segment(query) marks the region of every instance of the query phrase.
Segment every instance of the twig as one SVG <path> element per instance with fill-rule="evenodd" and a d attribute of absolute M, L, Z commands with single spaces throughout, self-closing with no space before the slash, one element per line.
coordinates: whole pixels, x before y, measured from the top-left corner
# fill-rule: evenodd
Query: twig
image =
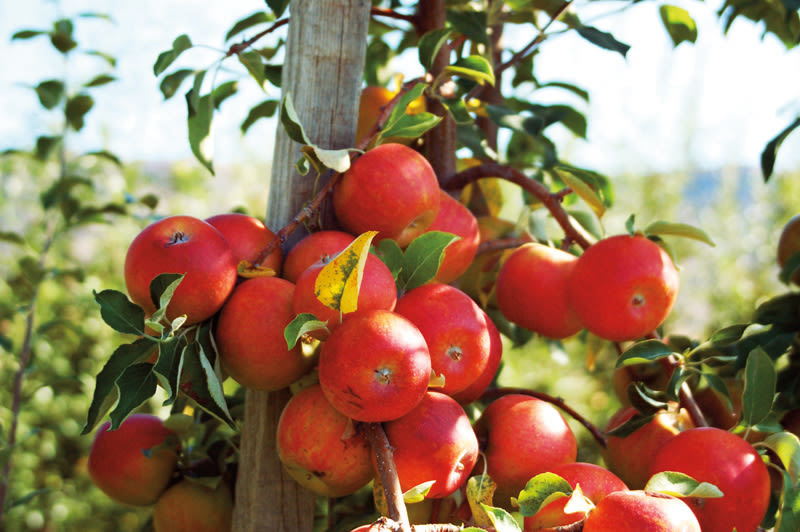
<path fill-rule="evenodd" d="M 683 382 L 679 390 L 679 404 L 686 409 L 695 426 L 698 427 L 708 427 L 709 424 L 699 406 L 694 398 L 690 387 L 687 382 Z"/>
<path fill-rule="evenodd" d="M 491 240 L 480 243 L 475 254 L 477 255 L 515 248 L 532 241 L 528 238 L 517 237 L 519 238 L 508 238 Z"/>
<path fill-rule="evenodd" d="M 270 33 L 285 25 L 289 22 L 289 18 L 287 17 L 277 21 L 268 28 L 248 39 L 242 42 L 231 45 L 224 57 L 228 57 L 239 54 L 246 50 L 259 40 Z"/>
<path fill-rule="evenodd" d="M 399 524 L 398 531 L 403 532 L 411 532 L 406 506 L 403 500 L 403 495 L 395 465 L 392 450 L 385 432 L 380 423 L 365 423 L 362 428 L 369 442 L 376 459 L 376 465 L 383 487 L 388 509 L 388 517 Z"/>
<path fill-rule="evenodd" d="M 490 388 L 480 397 L 480 401 L 490 401 L 507 395 L 518 394 L 530 396 L 547 402 L 555 405 L 581 424 L 589 431 L 600 446 L 606 448 L 606 439 L 602 431 L 580 414 L 566 404 L 562 398 L 554 397 L 548 394 L 524 388 L 508 387 Z"/>
<path fill-rule="evenodd" d="M 462 188 L 468 184 L 483 178 L 494 177 L 501 178 L 516 184 L 527 191 L 540 200 L 563 229 L 567 237 L 579 245 L 582 249 L 587 249 L 591 244 L 572 224 L 567 213 L 562 206 L 563 196 L 559 193 L 553 194 L 542 183 L 530 178 L 520 171 L 508 166 L 501 165 L 497 163 L 485 163 L 448 176 L 444 183 L 443 188 L 452 190 Z"/>

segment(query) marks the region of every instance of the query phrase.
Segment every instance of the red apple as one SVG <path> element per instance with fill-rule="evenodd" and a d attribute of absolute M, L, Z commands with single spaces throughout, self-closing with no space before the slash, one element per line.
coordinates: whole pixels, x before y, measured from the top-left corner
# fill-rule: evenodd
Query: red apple
<path fill-rule="evenodd" d="M 239 213 L 226 213 L 210 217 L 205 220 L 217 229 L 223 236 L 229 244 L 237 262 L 246 261 L 254 263 L 261 253 L 276 236 L 262 221 L 254 217 Z M 278 244 L 274 250 L 260 266 L 269 268 L 276 272 L 276 275 L 280 273 L 283 256 L 282 248 Z"/>
<path fill-rule="evenodd" d="M 549 403 L 526 395 L 510 394 L 492 402 L 483 413 L 475 428 L 479 438 L 486 438 L 485 457 L 488 475 L 497 483 L 494 502 L 498 506 L 510 509 L 510 498 L 517 496 L 531 478 L 540 473 L 548 471 L 556 465 L 575 461 L 577 454 L 577 441 L 569 426 L 559 411 Z"/>
<path fill-rule="evenodd" d="M 522 327 L 549 338 L 562 339 L 573 335 L 581 330 L 583 326 L 568 299 L 568 282 L 578 258 L 564 251 L 537 243 L 529 243 L 521 246 L 506 259 L 501 268 L 496 281 L 496 291 L 498 307 L 508 320 Z"/>
<path fill-rule="evenodd" d="M 589 513 L 584 524 L 583 532 L 706 532 L 705 528 L 701 529 L 697 519 L 682 499 L 663 494 L 640 491 L 619 491 L 610 494 L 601 500 Z"/>
<path fill-rule="evenodd" d="M 435 173 L 426 159 L 416 151 L 401 144 L 387 143 L 370 150 L 354 161 L 351 167 L 342 177 L 333 192 L 333 202 L 336 215 L 342 226 L 351 233 L 358 234 L 371 230 L 379 231 L 375 241 L 387 238 L 395 239 L 402 249 L 428 228 L 435 218 L 439 209 L 439 187 Z"/>
<path fill-rule="evenodd" d="M 704 532 L 729 532 L 735 528 L 739 532 L 755 532 L 764 518 L 769 505 L 770 493 L 770 480 L 766 465 L 752 445 L 739 436 L 721 429 L 710 427 L 699 427 L 682 432 L 665 443 L 652 458 L 650 473 L 655 474 L 664 471 L 676 471 L 689 475 L 698 481 L 711 483 L 718 487 L 724 495 L 720 498 L 686 498 L 685 502 L 695 514 Z"/>
<path fill-rule="evenodd" d="M 125 262 L 124 273 L 127 290 L 133 302 L 142 307 L 148 315 L 157 310 L 150 296 L 150 283 L 158 275 L 164 273 L 185 274 L 168 307 L 167 317 L 170 321 L 182 315 L 187 315 L 186 325 L 202 322 L 217 312 L 233 290 L 237 277 L 237 262 L 226 240 L 214 227 L 202 220 L 189 216 L 172 216 L 153 223 L 137 235 L 128 249 Z"/>
<path fill-rule="evenodd" d="M 622 480 L 608 470 L 595 464 L 582 462 L 560 464 L 550 468 L 550 472 L 558 475 L 568 482 L 573 489 L 579 485 L 582 494 L 595 504 L 611 493 L 618 491 L 624 491 L 629 490 Z M 572 512 L 566 513 L 564 509 L 570 497 L 562 497 L 547 504 L 543 507 L 533 516 L 525 518 L 525 531 L 532 531 L 567 525 L 580 521 L 585 517 L 585 512 Z"/>
<path fill-rule="evenodd" d="M 669 440 L 682 431 L 695 426 L 685 409 L 675 411 L 667 410 L 660 410 L 651 421 L 625 436 L 608 435 L 606 447 L 602 454 L 608 468 L 618 476 L 632 489 L 643 489 L 650 477 L 650 464 L 655 453 Z M 624 407 L 615 413 L 610 419 L 606 427 L 606 432 L 613 430 L 632 418 L 638 411 L 633 407 Z"/>
<path fill-rule="evenodd" d="M 249 279 L 238 285 L 221 311 L 217 322 L 215 336 L 222 366 L 229 376 L 245 387 L 258 390 L 272 391 L 284 388 L 302 376 L 308 368 L 308 362 L 304 356 L 300 342 L 288 350 L 283 330 L 295 317 L 292 307 L 292 299 L 295 288 L 292 283 L 278 277 L 259 277 Z"/>
<path fill-rule="evenodd" d="M 277 448 L 279 458 L 290 474 L 299 484 L 316 493 L 328 497 L 339 497 L 351 494 L 372 480 L 374 473 L 371 463 L 372 452 L 368 443 L 363 436 L 355 431 L 351 422 L 331 405 L 325 397 L 320 386 L 316 384 L 301 391 L 290 399 L 281 414 L 277 429 Z"/>
<path fill-rule="evenodd" d="M 117 430 L 110 431 L 110 422 L 103 423 L 97 431 L 88 459 L 88 470 L 93 481 L 106 495 L 119 502 L 132 505 L 143 506 L 154 504 L 167 487 L 176 469 L 178 456 L 173 449 L 162 448 L 157 450 L 149 457 L 145 456 L 144 451 L 162 445 L 166 437 L 175 434 L 163 426 L 161 419 L 150 414 L 131 414 L 120 426 Z"/>
<path fill-rule="evenodd" d="M 395 311 L 404 316 L 417 326 L 424 336 L 430 353 L 432 368 L 437 375 L 445 375 L 445 386 L 437 391 L 450 395 L 463 391 L 482 375 L 490 360 L 499 356 L 493 351 L 503 351 L 499 334 L 484 311 L 468 296 L 457 288 L 445 284 L 433 283 L 418 287 L 404 294 L 399 300 Z"/>
<path fill-rule="evenodd" d="M 295 283 L 303 272 L 310 266 L 319 261 L 327 262 L 334 256 L 339 253 L 352 243 L 354 239 L 353 235 L 341 231 L 327 230 L 309 234 L 299 241 L 287 254 L 283 264 L 282 274 L 283 278 Z"/>
<path fill-rule="evenodd" d="M 478 441 L 464 409 L 452 398 L 439 392 L 428 391 L 419 404 L 411 411 L 398 419 L 385 423 L 385 431 L 392 448 L 400 484 L 403 492 L 427 481 L 435 481 L 426 497 L 433 498 L 442 498 L 454 492 L 466 481 L 478 458 Z"/>
<path fill-rule="evenodd" d="M 452 243 L 445 249 L 443 258 L 436 275 L 435 280 L 445 284 L 453 282 L 463 274 L 472 262 L 476 254 L 480 240 L 480 236 L 477 219 L 468 208 L 445 192 L 440 189 L 440 198 L 438 214 L 426 232 L 435 231 L 441 231 L 453 234 L 461 238 Z"/>
<path fill-rule="evenodd" d="M 358 310 L 393 310 L 397 302 L 397 288 L 391 272 L 387 266 L 376 256 L 370 253 L 366 260 L 358 296 L 357 305 Z M 315 285 L 319 273 L 327 262 L 319 261 L 303 272 L 298 279 L 293 298 L 293 310 L 295 314 L 310 313 L 316 316 L 319 320 L 327 322 L 327 327 L 330 332 L 340 324 L 340 312 L 324 305 L 316 296 Z M 316 331 L 314 335 L 321 339 L 325 337 L 324 331 Z"/>
<path fill-rule="evenodd" d="M 199 483 L 188 479 L 184 479 L 169 488 L 159 499 L 154 508 L 153 517 L 154 532 L 227 532 L 231 531 L 234 501 L 231 490 L 223 480 L 214 488 Z"/>
<path fill-rule="evenodd" d="M 359 421 L 374 422 L 396 419 L 408 413 L 423 399 L 430 379 L 431 367 L 430 356 L 423 335 L 415 325 L 401 315 L 385 310 L 366 310 L 352 313 L 334 330 L 322 346 L 319 363 L 319 380 L 325 395 L 335 408 L 347 416 Z"/>

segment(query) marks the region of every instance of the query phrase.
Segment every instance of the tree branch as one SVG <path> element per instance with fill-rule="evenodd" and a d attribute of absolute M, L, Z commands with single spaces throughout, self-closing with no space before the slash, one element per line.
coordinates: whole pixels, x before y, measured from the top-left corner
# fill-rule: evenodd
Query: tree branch
<path fill-rule="evenodd" d="M 382 425 L 378 423 L 365 423 L 363 429 L 375 456 L 377 468 L 384 491 L 388 509 L 388 518 L 398 523 L 399 532 L 412 532 L 400 485 L 395 465 L 391 447 Z"/>
<path fill-rule="evenodd" d="M 563 208 L 562 204 L 563 196 L 559 193 L 552 193 L 542 183 L 530 178 L 520 171 L 508 166 L 501 165 L 497 163 L 485 163 L 451 175 L 444 181 L 443 188 L 453 190 L 462 188 L 468 184 L 483 178 L 494 177 L 504 179 L 516 184 L 541 201 L 565 232 L 566 237 L 578 244 L 583 249 L 588 248 L 591 244 L 572 224 L 567 213 Z"/>

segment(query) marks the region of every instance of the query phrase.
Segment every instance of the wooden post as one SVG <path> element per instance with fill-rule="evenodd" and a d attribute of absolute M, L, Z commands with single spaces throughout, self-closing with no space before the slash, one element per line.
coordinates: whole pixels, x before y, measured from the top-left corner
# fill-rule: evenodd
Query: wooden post
<path fill-rule="evenodd" d="M 338 149 L 353 146 L 355 136 L 358 99 L 363 73 L 370 4 L 369 0 L 292 0 L 282 80 L 282 90 L 290 93 L 299 118 L 310 140 L 324 148 Z M 276 453 L 276 430 L 280 413 L 290 397 L 288 389 L 270 393 L 247 391 L 233 525 L 235 532 L 307 532 L 312 529 L 315 496 L 295 483 L 282 468 Z M 277 131 L 268 198 L 267 225 L 275 231 L 286 224 L 302 209 L 303 203 L 311 198 L 315 183 L 313 174 L 303 177 L 296 173 L 294 165 L 300 156 L 299 145 L 291 141 L 280 126 Z"/>

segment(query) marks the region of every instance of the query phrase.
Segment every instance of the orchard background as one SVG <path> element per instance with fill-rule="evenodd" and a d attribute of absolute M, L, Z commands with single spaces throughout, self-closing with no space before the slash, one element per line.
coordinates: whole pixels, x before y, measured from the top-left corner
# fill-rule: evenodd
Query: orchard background
<path fill-rule="evenodd" d="M 125 99 L 113 97 L 113 85 L 127 82 L 119 73 L 122 65 L 95 38 L 110 24 L 119 42 L 143 29 L 67 2 L 44 9 L 36 19 L 9 26 L 15 17 L 3 17 L 12 54 L 35 58 L 24 69 L 4 78 L 5 101 L 40 107 L 25 121 L 6 121 L 2 132 L 13 131 L 6 145 L 1 146 L 0 263 L 4 282 L 0 286 L 1 395 L 4 530 L 140 530 L 148 526 L 151 511 L 116 504 L 95 488 L 85 471 L 91 436 L 81 434 L 95 387 L 95 378 L 118 344 L 129 340 L 115 333 L 102 320 L 92 290 L 125 289 L 121 273 L 126 246 L 145 225 L 163 216 L 183 213 L 201 218 L 235 210 L 263 217 L 267 207 L 267 189 L 275 117 L 281 99 L 275 68 L 281 64 L 286 28 L 279 27 L 252 44 L 261 57 L 229 48 L 271 27 L 283 14 L 282 2 L 255 3 L 241 12 L 228 12 L 229 38 L 195 31 L 187 22 L 178 29 L 166 21 L 160 50 L 174 50 L 174 62 L 136 56 L 143 69 L 134 74 L 152 96 L 172 98 L 150 110 L 129 110 Z M 608 178 L 602 227 L 608 235 L 625 232 L 625 221 L 635 213 L 638 227 L 660 219 L 700 227 L 716 244 L 714 248 L 690 239 L 666 237 L 680 266 L 681 292 L 663 332 L 706 340 L 716 329 L 748 321 L 759 302 L 792 290 L 780 282 L 774 255 L 781 226 L 800 210 L 800 187 L 790 164 L 775 174 L 757 158 L 733 166 L 695 167 L 697 145 L 714 145 L 692 122 L 693 110 L 704 101 L 672 102 L 669 98 L 653 111 L 681 116 L 684 144 L 663 146 L 670 159 L 687 162 L 661 174 L 622 147 L 612 153 L 582 155 L 581 165 Z M 551 44 L 578 32 L 577 15 L 585 24 L 605 30 L 630 10 L 649 13 L 639 19 L 634 41 L 614 32 L 575 39 L 569 52 L 577 58 L 584 54 L 608 53 L 624 67 L 629 44 L 632 50 L 647 44 L 638 40 L 694 40 L 691 19 L 673 19 L 673 25 L 661 23 L 659 9 L 665 3 L 608 3 L 599 18 L 596 3 L 512 2 L 506 4 L 521 12 L 505 60 L 540 34 L 533 61 L 515 63 L 507 72 L 500 87 L 523 102 L 566 106 L 543 131 L 520 128 L 512 113 L 492 115 L 503 127 L 498 137 L 500 159 L 523 168 L 543 167 L 546 158 L 533 156 L 532 141 L 551 136 L 560 162 L 571 162 L 577 143 L 590 145 L 604 134 L 603 121 L 629 119 L 596 111 L 604 102 L 598 101 L 590 78 L 583 86 L 536 86 L 564 80 L 538 78 L 538 62 L 545 62 Z M 525 387 L 555 395 L 600 427 L 620 405 L 610 385 L 617 351 L 591 342 L 584 334 L 559 343 L 528 335 L 512 326 L 505 329 L 503 364 L 496 383 L 500 386 Z M 159 116 L 186 128 L 186 121 L 174 117 L 185 112 L 182 95 L 190 89 L 197 69 L 208 69 L 201 96 L 215 87 L 218 104 L 228 100 L 213 114 L 213 139 L 223 148 L 247 142 L 248 158 L 227 165 L 213 159 L 216 176 L 210 176 L 211 155 L 200 142 L 205 125 L 190 121 L 188 140 L 184 129 L 170 144 L 192 147 L 198 160 L 122 160 L 113 148 L 122 144 L 137 144 L 140 131 L 114 137 L 101 132 L 130 112 Z M 397 73 L 407 82 L 423 72 L 415 49 L 416 37 L 407 19 L 379 15 L 379 10 L 392 9 L 395 13 L 414 14 L 415 4 L 376 4 L 367 52 L 364 83 L 398 87 Z M 762 45 L 794 58 L 793 46 L 798 41 L 797 13 L 792 2 L 763 2 L 763 9 L 730 16 L 737 3 L 725 9 L 700 2 L 681 6 L 698 19 L 711 15 L 716 24 L 699 32 L 696 43 L 676 44 L 675 55 L 689 47 L 701 48 L 703 34 L 750 25 L 764 32 Z M 488 205 L 489 210 L 537 238 L 560 238 L 558 229 L 542 208 L 530 213 L 519 188 L 503 185 L 500 199 Z M 778 103 L 791 110 L 759 141 L 767 160 L 792 160 L 792 141 L 797 139 L 784 127 L 793 125 L 793 100 Z M 455 3 L 448 24 L 471 43 L 488 4 Z M 590 434 L 572 420 L 582 460 L 600 460 Z M 335 514 L 343 519 L 363 516 L 364 500 L 342 500 Z M 319 503 L 315 527 L 350 530 Z M 566 206 L 583 213 L 596 231 L 600 226 L 585 199 L 567 196 Z M 139 409 L 167 415 L 162 390 Z M 185 32 L 196 46 L 212 44 L 222 51 L 173 46 L 173 39 Z M 465 75 L 459 87 L 463 96 L 476 78 L 485 79 L 488 70 Z M 243 392 L 228 379 L 224 392 L 240 400 Z M 645 126 L 633 134 L 652 137 L 659 146 L 659 135 Z M 458 152 L 461 159 L 477 155 L 474 143 Z M 526 118 L 545 109 L 514 108 Z M 698 73 L 697 87 L 713 83 Z M 244 125 L 249 109 L 264 102 Z M 390 61 L 403 47 L 410 47 L 399 60 Z M 683 13 L 672 8 L 661 11 L 673 16 Z M 550 26 L 548 12 L 560 18 Z M 529 22 L 537 16 L 541 32 Z M 166 151 L 172 159 L 182 148 Z M 779 151 L 774 137 L 786 142 Z M 772 72 L 778 85 L 782 72 Z"/>

